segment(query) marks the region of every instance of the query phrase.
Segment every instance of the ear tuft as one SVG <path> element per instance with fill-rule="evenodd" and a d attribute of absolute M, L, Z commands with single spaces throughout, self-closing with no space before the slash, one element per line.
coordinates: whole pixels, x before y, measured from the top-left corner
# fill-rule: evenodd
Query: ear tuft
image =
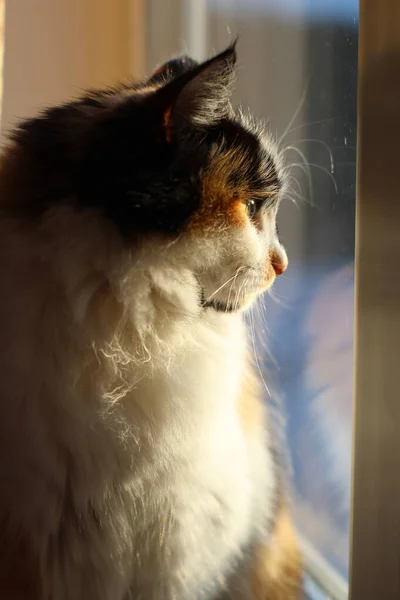
<path fill-rule="evenodd" d="M 189 118 L 192 123 L 198 126 L 209 125 L 220 120 L 229 113 L 230 109 L 229 101 L 232 94 L 235 77 L 234 67 L 236 62 L 236 53 L 234 45 L 206 63 L 203 63 L 201 72 L 194 77 L 183 89 L 176 102 L 173 112 L 175 119 L 185 119 Z"/>
<path fill-rule="evenodd" d="M 148 81 L 148 84 L 166 83 L 188 71 L 198 66 L 198 62 L 187 56 L 179 56 L 164 63 L 155 70 Z"/>
<path fill-rule="evenodd" d="M 182 74 L 157 92 L 163 106 L 162 110 L 167 140 L 172 140 L 177 133 L 189 128 L 200 128 L 213 125 L 231 113 L 230 99 L 235 79 L 236 41 L 223 52 Z"/>

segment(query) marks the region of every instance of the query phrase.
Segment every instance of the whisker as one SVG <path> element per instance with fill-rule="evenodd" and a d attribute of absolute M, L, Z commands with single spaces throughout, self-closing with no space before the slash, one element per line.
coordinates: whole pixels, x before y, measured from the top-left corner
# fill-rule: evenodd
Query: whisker
<path fill-rule="evenodd" d="M 298 189 L 298 193 L 301 194 L 301 187 L 299 181 L 292 175 L 288 175 L 287 180 L 287 185 L 290 186 L 289 189 L 294 192 L 296 191 L 291 188 L 291 183 L 292 181 L 297 184 Z"/>
<path fill-rule="evenodd" d="M 238 273 L 246 267 L 243 266 L 241 267 L 239 267 L 236 273 L 226 281 L 211 294 L 206 300 L 207 302 L 210 300 L 220 291 L 233 280 L 237 277 Z"/>
<path fill-rule="evenodd" d="M 322 171 L 328 175 L 331 180 L 335 190 L 335 192 L 338 196 L 338 187 L 335 179 L 331 173 L 325 168 L 321 166 L 314 163 L 308 163 L 308 167 L 313 167 Z M 299 163 L 293 163 L 289 166 L 294 167 L 304 168 L 304 165 L 303 165 Z"/>
<path fill-rule="evenodd" d="M 298 201 L 303 202 L 305 202 L 311 205 L 312 205 L 310 200 L 306 198 L 302 193 L 301 195 L 301 188 L 299 183 L 294 177 L 290 176 L 289 177 L 289 178 L 294 180 L 298 185 L 299 189 L 298 191 L 294 189 L 293 188 L 290 183 L 287 187 L 285 191 L 285 196 L 289 199 L 298 207 Z"/>
<path fill-rule="evenodd" d="M 289 304 L 288 304 L 275 292 L 271 289 L 269 289 L 268 292 L 268 294 L 274 302 L 283 308 L 287 310 L 291 308 Z"/>
<path fill-rule="evenodd" d="M 247 284 L 248 283 L 246 279 L 245 278 L 242 282 L 237 294 L 235 308 L 235 310 L 237 310 L 239 306 L 241 299 L 241 297 L 242 293 L 243 293 L 243 297 L 245 297 L 245 292 L 243 292 L 243 291 Z"/>
<path fill-rule="evenodd" d="M 256 346 L 255 339 L 255 333 L 253 313 L 251 308 L 249 312 L 250 324 L 251 335 L 254 355 L 255 360 L 257 368 L 258 369 L 261 380 L 266 390 L 269 397 L 271 397 L 271 394 L 268 386 L 264 378 L 258 359 Z"/>
<path fill-rule="evenodd" d="M 228 311 L 230 306 L 231 300 L 231 296 L 233 289 L 234 284 L 235 286 L 236 280 L 240 272 L 244 267 L 242 267 L 238 269 L 233 279 L 233 281 L 230 287 L 229 293 L 228 295 L 228 299 L 226 307 Z"/>
<path fill-rule="evenodd" d="M 314 121 L 305 123 L 301 125 L 295 127 L 289 130 L 285 135 L 289 135 L 288 134 L 303 128 L 312 126 L 314 125 L 326 123 L 332 121 L 339 120 L 340 117 L 330 117 L 332 118 L 328 118 Z M 281 140 L 283 140 L 284 136 L 282 135 L 280 139 Z"/>
<path fill-rule="evenodd" d="M 307 160 L 305 154 L 295 146 L 289 146 L 283 151 L 285 152 L 291 150 L 297 153 L 303 161 L 303 165 L 299 163 L 295 163 L 289 166 L 291 167 L 296 166 L 302 168 L 307 175 L 310 195 L 310 202 L 313 207 L 313 187 L 311 173 L 310 169 L 310 165 Z"/>
<path fill-rule="evenodd" d="M 280 369 L 279 365 L 268 346 L 265 342 L 264 336 L 265 332 L 270 333 L 267 323 L 266 316 L 267 318 L 266 312 L 267 312 L 265 299 L 259 298 L 255 305 L 258 311 L 262 326 L 259 327 L 258 330 L 259 335 L 257 339 L 257 342 L 268 359 L 273 365 L 276 370 Z M 263 337 L 260 336 L 263 335 Z"/>
<path fill-rule="evenodd" d="M 327 150 L 329 158 L 330 168 L 331 173 L 335 173 L 335 165 L 332 151 L 329 145 L 325 142 L 321 140 L 313 138 L 306 138 L 299 140 L 292 143 L 300 144 L 305 143 L 317 143 L 321 145 Z M 283 153 L 287 151 L 289 149 L 295 149 L 296 147 L 292 145 L 286 147 L 283 151 Z"/>
<path fill-rule="evenodd" d="M 163 249 L 168 249 L 177 243 L 180 239 L 182 235 L 183 234 L 179 234 L 171 241 L 164 244 Z"/>
<path fill-rule="evenodd" d="M 292 126 L 296 120 L 298 116 L 304 105 L 308 90 L 311 78 L 311 76 L 309 76 L 305 84 L 305 87 L 302 95 L 299 102 L 298 106 L 283 133 L 280 138 L 278 143 L 280 143 L 284 139 L 291 129 Z"/>

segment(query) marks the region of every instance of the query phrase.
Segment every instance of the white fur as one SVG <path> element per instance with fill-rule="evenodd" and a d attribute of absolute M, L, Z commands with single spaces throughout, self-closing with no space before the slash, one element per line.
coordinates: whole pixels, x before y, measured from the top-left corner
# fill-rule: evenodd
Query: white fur
<path fill-rule="evenodd" d="M 3 218 L 0 222 L 0 344 L 3 350 L 0 366 L 1 394 L 0 444 L 0 514 L 25 536 L 40 561 L 45 598 L 53 600 L 164 600 L 215 597 L 245 546 L 267 532 L 266 527 L 273 510 L 274 473 L 265 423 L 259 423 L 259 433 L 247 438 L 238 417 L 237 404 L 245 366 L 246 339 L 241 313 L 225 314 L 199 307 L 199 280 L 209 295 L 221 285 L 217 298 L 243 304 L 246 296 L 258 292 L 273 228 L 262 234 L 252 226 L 229 237 L 229 253 L 222 233 L 200 239 L 186 237 L 168 245 L 157 239 L 145 240 L 131 253 L 122 244 L 112 228 L 93 215 L 59 208 L 36 225 Z M 233 284 L 224 287 L 223 282 L 241 266 L 253 268 L 238 274 Z M 238 592 L 231 597 L 242 600 L 245 596 Z"/>

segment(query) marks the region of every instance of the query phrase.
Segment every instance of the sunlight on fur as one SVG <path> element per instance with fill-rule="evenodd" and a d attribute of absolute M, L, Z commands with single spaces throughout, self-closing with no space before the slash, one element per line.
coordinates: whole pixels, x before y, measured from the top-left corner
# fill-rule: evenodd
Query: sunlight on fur
<path fill-rule="evenodd" d="M 166 63 L 148 82 L 92 92 L 20 124 L 3 155 L 0 170 L 0 269 L 3 292 L 0 301 L 0 337 L 3 349 L 0 437 L 2 487 L 0 498 L 4 550 L 0 578 L 1 597 L 43 600 L 257 600 L 300 598 L 301 563 L 274 448 L 274 435 L 263 399 L 263 383 L 250 357 L 253 349 L 247 338 L 242 312 L 287 269 L 287 257 L 276 230 L 276 214 L 287 180 L 282 157 L 266 128 L 242 112 L 233 113 L 229 100 L 234 81 L 235 47 L 231 47 L 201 65 L 185 57 Z"/>

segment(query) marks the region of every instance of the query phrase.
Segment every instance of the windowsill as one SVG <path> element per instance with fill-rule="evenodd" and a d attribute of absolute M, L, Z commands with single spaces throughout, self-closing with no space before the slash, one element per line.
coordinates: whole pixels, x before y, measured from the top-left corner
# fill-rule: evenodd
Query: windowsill
<path fill-rule="evenodd" d="M 304 587 L 305 585 L 305 598 L 308 600 L 348 600 L 348 584 L 329 564 L 310 543 L 302 538 L 301 543 L 306 573 Z"/>

